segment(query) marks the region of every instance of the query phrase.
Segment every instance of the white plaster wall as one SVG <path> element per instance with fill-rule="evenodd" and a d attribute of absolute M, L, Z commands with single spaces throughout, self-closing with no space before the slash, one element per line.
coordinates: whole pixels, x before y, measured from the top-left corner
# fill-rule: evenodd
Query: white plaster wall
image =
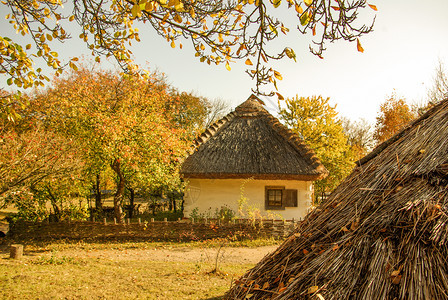
<path fill-rule="evenodd" d="M 187 185 L 184 198 L 184 217 L 189 217 L 193 210 L 197 208 L 198 213 L 206 215 L 208 217 L 214 217 L 216 210 L 224 206 L 229 208 L 238 213 L 238 217 L 248 218 L 251 213 L 260 214 L 264 217 L 289 220 L 293 219 L 297 220 L 301 219 L 306 215 L 312 204 L 312 200 L 313 186 L 311 181 L 276 180 L 232 179 L 186 179 Z M 298 189 L 298 207 L 287 207 L 283 210 L 275 210 L 267 211 L 264 209 L 265 203 L 265 186 L 283 186 L 287 189 Z M 242 196 L 247 199 L 246 204 L 243 204 L 243 210 L 239 212 L 239 207 L 238 202 Z"/>

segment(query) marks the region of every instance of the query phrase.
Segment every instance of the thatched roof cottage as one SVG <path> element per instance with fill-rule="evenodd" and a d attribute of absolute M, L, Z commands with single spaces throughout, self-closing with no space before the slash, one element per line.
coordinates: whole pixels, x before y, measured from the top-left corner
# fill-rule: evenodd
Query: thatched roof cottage
<path fill-rule="evenodd" d="M 193 214 L 212 217 L 223 208 L 243 217 L 248 217 L 248 214 L 259 214 L 270 217 L 280 217 L 297 220 L 305 216 L 312 202 L 313 181 L 324 178 L 328 173 L 311 149 L 295 134 L 284 126 L 263 107 L 260 99 L 253 95 L 226 116 L 209 127 L 202 135 L 197 138 L 195 151 L 183 163 L 181 173 L 187 182 L 184 207 L 184 214 L 187 218 Z M 269 216 L 269 212 L 275 212 Z"/>
<path fill-rule="evenodd" d="M 382 299 L 448 299 L 448 99 L 439 104 L 387 141 L 380 145 L 370 154 L 358 162 L 358 166 L 329 197 L 325 203 L 307 216 L 296 231 L 274 252 L 266 257 L 238 281 L 224 299 L 355 299 L 371 300 Z"/>

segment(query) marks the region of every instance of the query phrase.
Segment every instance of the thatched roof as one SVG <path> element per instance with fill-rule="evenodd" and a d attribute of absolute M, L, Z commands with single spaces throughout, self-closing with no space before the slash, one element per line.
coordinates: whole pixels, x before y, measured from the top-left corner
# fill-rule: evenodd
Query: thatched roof
<path fill-rule="evenodd" d="M 211 126 L 200 136 L 196 140 L 196 150 L 185 161 L 182 166 L 181 172 L 185 178 L 236 178 L 275 179 L 317 180 L 324 178 L 328 172 L 316 156 L 313 150 L 309 147 L 294 133 L 283 125 L 265 109 L 261 105 L 261 101 L 253 95 L 232 112 Z"/>
<path fill-rule="evenodd" d="M 243 276 L 229 292 L 224 299 L 245 299 L 248 294 L 250 299 L 366 299 L 448 299 L 448 100 L 445 100 L 392 138 L 376 148 L 372 154 L 361 160 L 350 176 L 332 193 L 324 204 L 306 217 L 297 230 L 273 253 L 267 256 L 257 265 Z"/>

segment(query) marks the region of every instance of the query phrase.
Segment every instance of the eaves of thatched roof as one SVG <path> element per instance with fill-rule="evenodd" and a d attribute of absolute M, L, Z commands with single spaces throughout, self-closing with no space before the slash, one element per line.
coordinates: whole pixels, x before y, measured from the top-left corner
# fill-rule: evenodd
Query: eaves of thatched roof
<path fill-rule="evenodd" d="M 251 97 L 226 116 L 213 124 L 201 135 L 195 141 L 195 150 L 183 163 L 181 173 L 186 178 L 218 178 L 222 179 L 239 178 L 269 179 L 316 180 L 324 178 L 328 173 L 311 148 L 304 143 L 297 135 L 283 125 L 265 109 L 261 106 L 261 101 L 253 95 Z"/>
<path fill-rule="evenodd" d="M 308 215 L 295 232 L 275 251 L 242 277 L 223 299 L 244 299 L 249 295 L 251 299 L 399 299 L 448 299 L 448 99 L 443 101 L 372 152 L 358 163 L 352 174 L 345 179 L 329 197 L 325 203 Z"/>

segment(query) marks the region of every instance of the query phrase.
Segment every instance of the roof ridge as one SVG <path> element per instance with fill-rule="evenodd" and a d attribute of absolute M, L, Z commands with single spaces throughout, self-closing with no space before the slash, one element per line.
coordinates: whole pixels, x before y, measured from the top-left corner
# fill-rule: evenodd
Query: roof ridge
<path fill-rule="evenodd" d="M 314 151 L 303 139 L 298 136 L 298 134 L 293 131 L 279 121 L 279 119 L 269 114 L 267 117 L 275 130 L 282 136 L 291 144 L 292 144 L 297 151 L 306 159 L 308 159 L 312 162 L 311 167 L 312 167 L 326 174 L 324 177 L 328 174 L 328 170 L 324 167 Z"/>
<path fill-rule="evenodd" d="M 406 126 L 387 140 L 383 142 L 377 146 L 368 154 L 359 160 L 354 163 L 358 166 L 361 166 L 377 156 L 385 149 L 390 145 L 397 141 L 415 126 L 427 119 L 434 114 L 434 112 L 444 105 L 448 103 L 448 97 L 435 105 L 421 116 L 407 124 Z"/>

